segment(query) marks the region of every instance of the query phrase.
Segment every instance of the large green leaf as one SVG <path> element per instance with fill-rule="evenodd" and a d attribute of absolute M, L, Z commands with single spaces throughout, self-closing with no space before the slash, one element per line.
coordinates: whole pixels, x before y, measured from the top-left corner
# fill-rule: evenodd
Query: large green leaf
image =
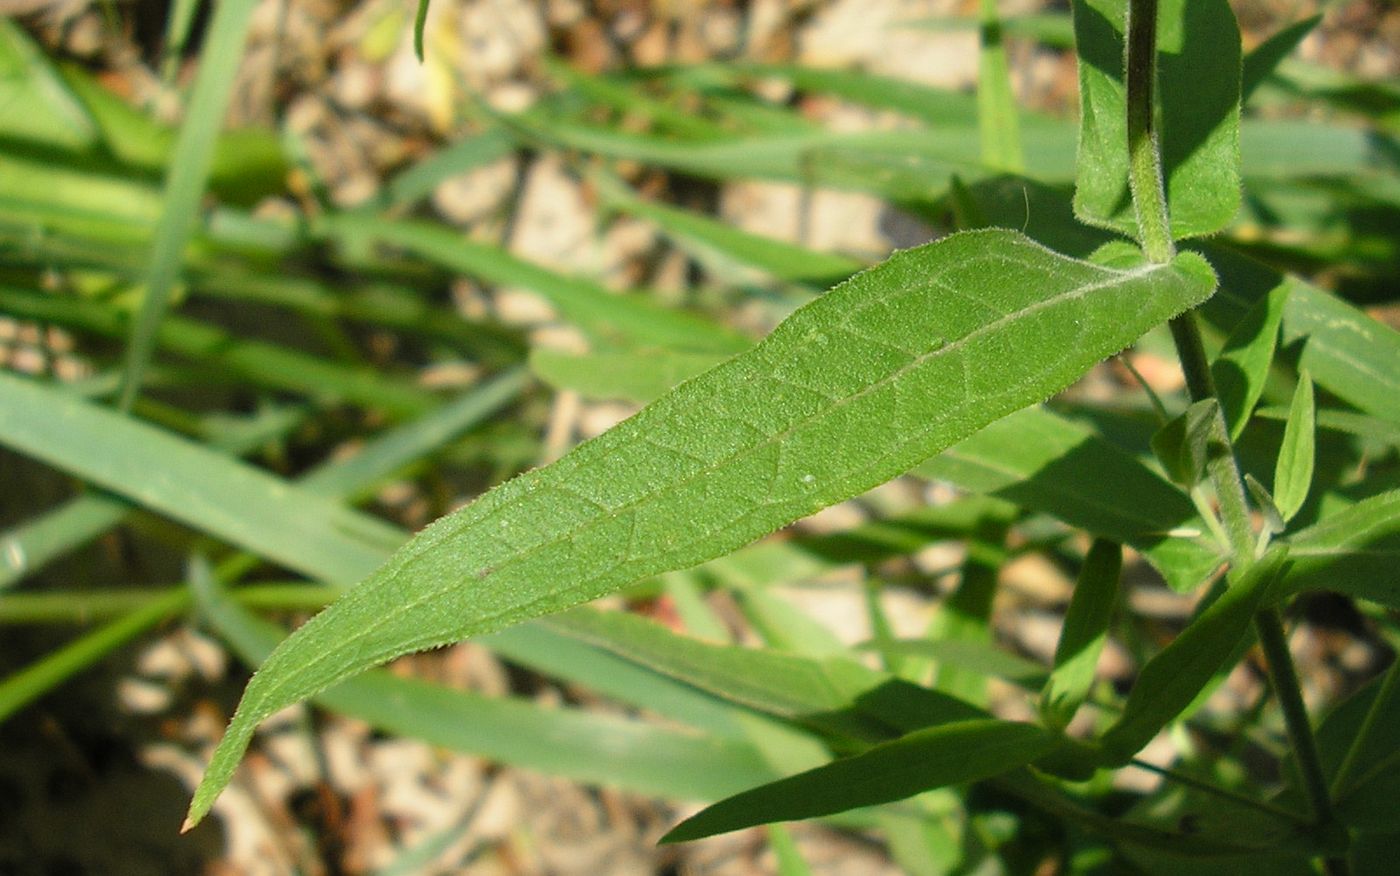
<path fill-rule="evenodd" d="M 1174 589 L 1184 591 L 1195 587 L 1224 561 L 1221 551 L 1203 534 L 1205 527 L 1187 495 L 1094 431 L 1039 406 L 1003 418 L 914 469 L 917 474 L 949 482 L 965 490 L 1000 495 L 1028 509 L 1055 516 L 1072 525 L 1127 544 L 1142 552 Z M 648 402 L 715 361 L 710 355 L 654 350 L 576 355 L 538 349 L 531 354 L 531 366 L 539 377 L 557 388 L 579 391 L 586 397 Z M 793 556 L 771 565 L 791 570 L 794 579 L 811 572 L 806 566 L 793 567 Z M 923 545 L 918 532 L 914 542 L 901 548 L 912 552 Z M 759 546 L 794 553 L 792 544 Z M 1107 481 L 1116 487 L 1108 492 L 1098 487 Z"/>
<path fill-rule="evenodd" d="M 1241 42 L 1238 28 L 1227 0 L 1162 0 L 1157 8 L 1159 130 L 1163 168 L 1173 236 L 1180 238 L 1211 233 L 1230 223 L 1240 203 L 1240 112 Z M 1081 119 L 1074 212 L 1084 221 L 1134 235 L 1137 225 L 1128 188 L 1128 139 L 1126 129 L 1123 34 L 1128 4 L 1125 0 L 1074 0 L 1073 11 L 1080 75 Z"/>
<path fill-rule="evenodd" d="M 795 313 L 758 346 L 682 385 L 635 416 L 549 466 L 513 480 L 425 530 L 371 577 L 285 641 L 254 678 L 192 804 L 191 818 L 198 821 L 227 782 L 257 723 L 274 711 L 393 656 L 484 633 L 601 596 L 648 575 L 686 567 L 730 551 L 807 514 L 873 487 L 1004 415 L 1062 389 L 1103 357 L 1129 344 L 1146 329 L 1205 299 L 1214 288 L 1214 275 L 1200 258 L 1187 252 L 1170 264 L 1120 271 L 1057 255 L 1013 231 L 969 232 L 896 255 L 883 265 L 858 275 Z"/>

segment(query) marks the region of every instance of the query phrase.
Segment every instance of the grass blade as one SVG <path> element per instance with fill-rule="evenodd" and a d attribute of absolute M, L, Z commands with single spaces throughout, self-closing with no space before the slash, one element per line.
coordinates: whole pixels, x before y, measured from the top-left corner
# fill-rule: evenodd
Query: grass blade
<path fill-rule="evenodd" d="M 1024 161 L 1020 137 L 1017 106 L 1011 84 L 1009 66 L 997 9 L 997 0 L 981 0 L 979 71 L 977 91 L 979 127 L 983 163 L 991 168 L 1016 173 L 1023 171 Z"/>
<path fill-rule="evenodd" d="M 145 293 L 139 313 L 134 321 L 127 352 L 124 384 L 118 407 L 128 410 L 140 389 L 143 373 L 154 349 L 158 327 L 166 311 L 183 259 L 184 250 L 197 223 L 199 203 L 205 192 L 218 134 L 228 108 L 257 0 L 219 0 L 202 46 L 201 61 L 186 116 L 175 146 L 165 184 L 162 213 L 158 221 L 145 280 Z"/>
<path fill-rule="evenodd" d="M 67 644 L 0 682 L 0 723 L 17 710 L 70 677 L 103 658 L 114 649 L 130 641 L 182 608 L 190 601 L 188 591 L 176 590 Z"/>
<path fill-rule="evenodd" d="M 192 319 L 171 315 L 154 328 L 153 343 L 180 356 L 206 363 L 260 385 L 298 392 L 330 401 L 341 400 L 383 410 L 398 418 L 424 414 L 438 403 L 435 394 L 423 388 L 387 377 L 372 368 L 345 365 L 275 344 L 238 336 L 219 327 Z M 111 337 L 120 336 L 133 322 L 121 311 L 81 299 L 22 291 L 0 286 L 0 305 L 9 313 L 83 329 Z"/>
<path fill-rule="evenodd" d="M 354 581 L 378 565 L 384 554 L 372 544 L 397 544 L 402 538 L 396 529 L 319 497 L 291 490 L 278 478 L 145 424 L 39 384 L 0 373 L 0 407 L 12 414 L 0 420 L 0 442 L 129 498 L 146 507 L 241 546 L 245 546 L 287 567 L 332 582 Z"/>
<path fill-rule="evenodd" d="M 684 799 L 711 799 L 773 775 L 753 748 L 743 742 L 567 708 L 545 708 L 519 699 L 488 697 L 376 670 L 319 694 L 317 702 L 340 713 L 360 719 L 383 731 L 424 740 L 431 744 L 582 781 Z M 251 664 L 260 663 L 283 636 L 281 629 L 254 617 L 208 581 L 198 588 L 200 609 L 219 633 Z"/>
<path fill-rule="evenodd" d="M 372 241 L 406 250 L 452 271 L 464 273 L 492 284 L 523 286 L 547 299 L 563 316 L 601 343 L 700 351 L 737 352 L 749 346 L 748 339 L 695 315 L 673 310 L 638 295 L 615 295 L 602 287 L 582 279 L 560 275 L 520 259 L 499 248 L 468 240 L 451 229 L 425 222 L 391 221 L 355 215 L 343 215 L 327 219 L 322 231 L 330 236 L 359 242 Z"/>

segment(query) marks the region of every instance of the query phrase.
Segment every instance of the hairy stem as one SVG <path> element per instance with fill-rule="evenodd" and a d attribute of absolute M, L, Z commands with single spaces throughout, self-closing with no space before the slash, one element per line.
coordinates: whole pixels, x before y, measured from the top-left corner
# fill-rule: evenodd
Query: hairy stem
<path fill-rule="evenodd" d="M 1155 263 L 1169 262 L 1175 253 L 1170 227 L 1160 155 L 1159 139 L 1155 124 L 1155 101 L 1157 0 L 1130 0 L 1126 25 L 1126 120 L 1129 156 L 1129 182 L 1142 246 L 1148 258 Z"/>
<path fill-rule="evenodd" d="M 1149 260 L 1159 263 L 1167 262 L 1176 254 L 1170 226 L 1155 118 L 1156 32 L 1157 0 L 1129 0 L 1126 28 L 1126 121 L 1129 155 L 1129 180 L 1141 245 Z M 1271 683 L 1283 712 L 1289 737 L 1317 825 L 1333 825 L 1334 814 L 1315 739 L 1307 715 L 1279 612 L 1271 606 L 1255 615 L 1256 632 L 1266 656 Z M 1231 544 L 1232 567 L 1246 569 L 1254 561 L 1254 541 L 1243 481 L 1223 415 L 1217 415 L 1216 444 L 1210 451 L 1206 468 L 1217 493 L 1221 516 Z M 1169 323 L 1193 402 L 1217 396 L 1194 313 L 1186 313 Z M 1345 872 L 1345 862 L 1328 860 L 1328 873 Z"/>

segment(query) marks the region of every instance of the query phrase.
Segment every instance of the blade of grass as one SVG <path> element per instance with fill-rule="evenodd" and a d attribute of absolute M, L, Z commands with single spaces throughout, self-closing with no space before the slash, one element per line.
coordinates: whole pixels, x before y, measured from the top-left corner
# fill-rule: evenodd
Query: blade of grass
<path fill-rule="evenodd" d="M 386 377 L 373 368 L 348 366 L 272 343 L 240 337 L 208 323 L 172 315 L 153 328 L 153 342 L 181 356 L 231 372 L 260 385 L 303 393 L 316 398 L 347 401 L 381 409 L 397 418 L 423 414 L 437 404 L 437 396 L 429 390 Z M 0 286 L 0 309 L 25 318 L 42 320 L 90 331 L 110 337 L 122 337 L 132 322 L 123 311 L 91 301 L 43 293 L 36 293 Z"/>
<path fill-rule="evenodd" d="M 384 554 L 372 544 L 396 544 L 401 537 L 394 528 L 314 495 L 288 489 L 281 480 L 196 444 L 38 384 L 0 373 L 0 406 L 14 414 L 0 421 L 0 442 L 121 494 L 149 508 L 235 544 L 245 546 L 282 565 L 330 581 L 354 581 L 379 564 Z"/>
<path fill-rule="evenodd" d="M 185 249 L 196 223 L 200 200 L 205 192 L 218 132 L 226 114 L 234 87 L 256 0 L 219 0 L 201 50 L 201 63 L 167 174 L 161 216 L 156 227 L 141 309 L 132 324 L 126 360 L 125 382 L 117 406 L 128 411 L 140 389 L 143 373 L 154 349 L 158 329 L 174 289 Z"/>
<path fill-rule="evenodd" d="M 373 217 L 346 214 L 326 218 L 318 233 L 334 239 L 361 244 L 372 242 L 403 249 L 453 272 L 461 272 L 490 284 L 522 286 L 546 298 L 563 316 L 601 343 L 734 353 L 747 348 L 748 340 L 699 316 L 670 309 L 639 295 L 616 295 L 587 280 L 557 274 L 516 257 L 502 249 L 466 239 L 451 229 L 425 222 L 404 220 L 388 221 Z"/>
<path fill-rule="evenodd" d="M 750 233 L 714 218 L 640 197 L 620 180 L 602 173 L 597 173 L 590 177 L 605 207 L 654 221 L 663 232 L 684 245 L 717 251 L 736 261 L 762 270 L 772 276 L 786 281 L 831 283 L 846 278 L 865 267 L 864 262 L 833 253 L 826 253 Z"/>
<path fill-rule="evenodd" d="M 1024 166 L 1023 150 L 1020 140 L 1017 105 L 1012 88 L 1006 50 L 1002 40 L 1002 27 L 998 17 L 997 0 L 980 0 L 980 32 L 979 73 L 977 90 L 979 129 L 983 164 L 991 168 L 1016 173 L 1021 172 Z"/>
<path fill-rule="evenodd" d="M 582 781 L 685 799 L 711 799 L 773 776 L 750 745 L 735 740 L 676 730 L 572 708 L 547 708 L 519 699 L 488 697 L 375 670 L 320 694 L 316 701 L 338 712 L 363 720 L 384 731 L 425 740 L 431 744 Z M 283 637 L 283 631 L 252 616 L 209 582 L 197 588 L 200 610 L 243 659 L 258 665 Z"/>
<path fill-rule="evenodd" d="M 0 722 L 4 721 L 25 705 L 77 673 L 100 660 L 113 650 L 127 643 L 189 604 L 190 598 L 187 591 L 177 589 L 94 631 L 83 636 L 0 681 Z"/>
<path fill-rule="evenodd" d="M 51 448 L 60 465 L 82 475 L 85 464 L 101 470 L 96 480 L 158 510 L 179 509 L 171 515 L 239 544 L 241 540 L 265 556 L 286 553 L 289 533 L 292 549 L 305 537 L 300 567 L 329 581 L 354 580 L 357 570 L 375 565 L 407 536 L 384 523 L 330 502 L 319 503 L 317 493 L 351 492 L 431 450 L 455 432 L 466 429 L 513 396 L 521 375 L 514 372 L 445 408 L 439 415 L 392 430 L 351 461 L 334 460 L 307 475 L 314 488 L 305 494 L 262 472 L 104 409 L 90 406 L 64 394 L 0 374 L 0 408 L 25 413 L 48 406 L 48 414 L 31 414 L 59 420 L 59 436 Z M 0 706 L 13 711 L 187 605 L 189 590 L 158 593 L 118 619 L 72 643 L 0 683 Z M 0 442 L 23 446 L 30 437 L 6 432 L 0 423 Z M 248 566 L 247 557 L 236 555 L 221 568 L 235 571 Z M 258 508 L 263 513 L 238 521 L 242 508 Z M 167 472 L 169 476 L 151 479 L 151 471 Z M 108 599 L 104 609 L 118 608 Z M 286 592 L 270 595 L 286 600 Z"/>

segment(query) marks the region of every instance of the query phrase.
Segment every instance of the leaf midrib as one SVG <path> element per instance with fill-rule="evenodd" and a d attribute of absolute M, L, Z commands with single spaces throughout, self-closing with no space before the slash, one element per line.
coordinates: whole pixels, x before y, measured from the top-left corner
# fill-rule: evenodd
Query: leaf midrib
<path fill-rule="evenodd" d="M 915 358 L 898 369 L 814 414 L 797 421 L 786 429 L 760 442 L 733 453 L 680 481 L 669 483 L 588 521 L 589 525 L 617 516 L 671 489 L 688 484 L 723 467 L 739 457 L 767 447 L 787 437 L 794 431 L 878 389 L 935 357 L 953 352 L 1010 322 L 1068 301 L 1074 300 L 1116 283 L 1134 280 L 1171 268 L 1171 264 L 1150 264 L 1126 271 L 1093 266 L 1111 275 L 1099 281 L 1083 285 L 1009 313 L 971 331 L 959 339 L 951 341 Z M 449 584 L 433 588 L 406 602 L 400 603 L 362 628 L 357 635 L 338 642 L 336 648 L 323 651 L 302 664 L 303 673 L 330 659 L 347 644 L 382 628 L 402 615 L 438 598 L 454 585 Z M 494 565 L 493 571 L 519 564 L 538 552 L 572 538 L 582 527 L 576 526 Z M 524 612 L 540 604 L 557 598 L 559 593 L 552 592 L 494 614 L 478 618 L 473 626 L 479 631 L 499 619 Z M 399 642 L 400 654 L 438 645 L 443 641 L 438 635 Z M 288 687 L 294 676 L 282 676 L 262 694 L 264 703 Z M 579 591 L 608 572 L 575 583 L 570 591 Z M 463 523 L 461 528 L 443 538 L 450 538 L 485 519 L 480 517 Z M 405 559 L 405 566 L 415 560 L 415 556 Z M 333 680 L 322 684 L 318 691 L 332 684 Z M 914 438 L 900 445 L 907 446 Z M 679 550 L 692 542 L 673 549 Z"/>

